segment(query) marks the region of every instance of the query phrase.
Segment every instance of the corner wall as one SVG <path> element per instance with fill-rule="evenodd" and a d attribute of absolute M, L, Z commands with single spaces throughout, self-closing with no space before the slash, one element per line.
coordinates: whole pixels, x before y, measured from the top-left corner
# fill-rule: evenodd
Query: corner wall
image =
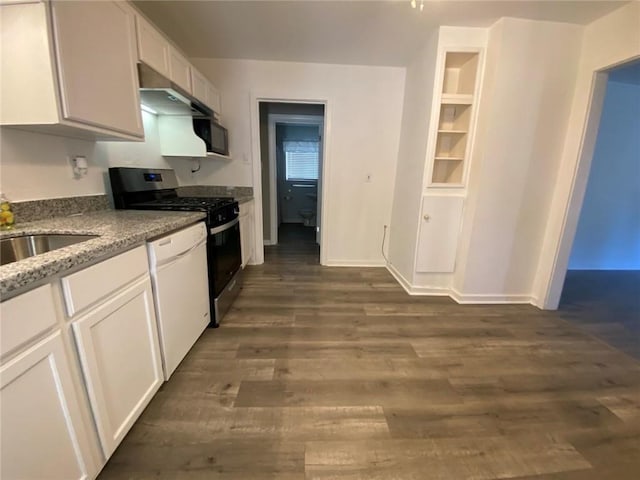
<path fill-rule="evenodd" d="M 579 26 L 559 23 L 503 18 L 491 28 L 489 61 L 490 79 L 483 87 L 482 109 L 479 113 L 477 145 L 474 151 L 461 247 L 464 268 L 457 272 L 454 284 L 456 296 L 464 302 L 526 302 L 530 300 L 547 220 L 571 105 L 571 97 L 576 77 L 582 30 Z"/>
<path fill-rule="evenodd" d="M 389 237 L 388 255 L 390 268 L 412 286 L 414 279 L 414 263 L 420 212 L 426 151 L 435 77 L 435 69 L 437 58 L 438 34 L 437 29 L 431 36 L 422 50 L 418 53 L 406 72 L 401 129 Z"/>

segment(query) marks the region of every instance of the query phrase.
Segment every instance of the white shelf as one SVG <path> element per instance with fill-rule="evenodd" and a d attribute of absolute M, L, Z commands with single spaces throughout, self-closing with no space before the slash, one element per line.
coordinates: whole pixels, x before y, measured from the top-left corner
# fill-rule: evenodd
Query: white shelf
<path fill-rule="evenodd" d="M 439 132 L 437 133 L 448 134 L 460 134 L 460 135 L 468 133 L 467 132 L 467 130 L 455 130 L 445 129 L 441 129 L 437 131 Z"/>
<path fill-rule="evenodd" d="M 469 94 L 455 94 L 443 93 L 441 97 L 441 103 L 444 104 L 471 105 L 473 102 L 473 95 Z"/>
<path fill-rule="evenodd" d="M 465 185 L 465 174 L 470 138 L 473 127 L 471 119 L 471 115 L 478 71 L 479 52 L 475 51 L 458 52 L 454 51 L 445 51 L 440 98 L 439 113 L 435 143 L 432 152 L 433 157 L 429 185 L 440 187 L 460 187 Z"/>

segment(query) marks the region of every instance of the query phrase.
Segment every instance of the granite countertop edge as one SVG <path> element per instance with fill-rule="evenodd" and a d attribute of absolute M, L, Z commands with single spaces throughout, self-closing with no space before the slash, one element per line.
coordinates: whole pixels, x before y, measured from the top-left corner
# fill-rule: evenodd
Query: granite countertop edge
<path fill-rule="evenodd" d="M 99 235 L 99 237 L 8 264 L 0 267 L 0 294 L 4 299 L 20 292 L 25 291 L 46 279 L 60 274 L 75 267 L 104 259 L 142 244 L 148 240 L 188 226 L 205 218 L 204 212 L 169 212 L 125 210 L 107 210 L 66 217 L 60 217 L 20 224 L 13 230 L 0 233 L 0 238 L 8 238 L 22 235 L 39 234 L 70 234 Z"/>

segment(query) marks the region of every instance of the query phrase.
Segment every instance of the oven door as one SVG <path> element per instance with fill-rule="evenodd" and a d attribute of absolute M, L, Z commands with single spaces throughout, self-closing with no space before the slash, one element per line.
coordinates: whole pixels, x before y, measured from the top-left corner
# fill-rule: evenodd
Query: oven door
<path fill-rule="evenodd" d="M 223 225 L 210 229 L 208 245 L 208 252 L 210 275 L 210 285 L 211 301 L 217 298 L 234 275 L 240 269 L 241 263 L 241 251 L 239 217 L 236 218 Z"/>

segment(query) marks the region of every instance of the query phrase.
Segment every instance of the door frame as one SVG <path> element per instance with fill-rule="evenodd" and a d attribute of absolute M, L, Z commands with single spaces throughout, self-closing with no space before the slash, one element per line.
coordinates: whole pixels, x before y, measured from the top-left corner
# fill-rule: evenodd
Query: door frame
<path fill-rule="evenodd" d="M 316 115 L 288 114 L 268 114 L 268 134 L 269 162 L 270 214 L 270 244 L 278 244 L 278 222 L 277 209 L 278 205 L 277 190 L 277 185 L 276 136 L 276 128 L 277 124 L 315 125 L 322 129 L 324 122 L 324 116 Z M 323 178 L 321 169 L 318 182 L 320 197 L 318 200 L 320 204 L 320 210 L 322 213 L 322 207 L 321 203 L 323 199 L 322 190 Z M 322 234 L 322 219 L 319 218 L 320 228 Z M 322 167 L 325 159 L 321 157 L 320 162 Z M 322 149 L 322 156 L 324 157 L 324 149 Z M 321 142 L 324 143 L 324 138 L 321 138 Z"/>
<path fill-rule="evenodd" d="M 323 105 L 324 111 L 322 182 L 321 194 L 322 202 L 320 224 L 325 227 L 327 223 L 330 200 L 330 171 L 331 166 L 330 143 L 330 133 L 331 105 L 327 99 L 299 98 L 289 96 L 285 97 L 268 92 L 250 92 L 250 110 L 252 157 L 252 178 L 255 206 L 254 216 L 255 242 L 255 252 L 253 264 L 264 264 L 263 206 L 262 191 L 262 163 L 260 143 L 260 103 L 287 103 Z M 327 265 L 328 238 L 327 228 L 321 226 L 320 239 L 320 265 Z"/>
<path fill-rule="evenodd" d="M 551 255 L 552 261 L 547 274 L 539 264 L 536 283 L 540 282 L 534 300 L 534 304 L 543 309 L 554 310 L 558 308 L 569 263 L 570 256 L 583 204 L 595 148 L 610 70 L 640 59 L 640 56 L 632 56 L 617 61 L 597 69 L 592 70 L 592 76 L 584 123 L 582 130 L 577 159 L 573 175 L 567 181 L 568 196 L 565 204 L 559 206 L 563 213 L 558 235 L 555 239 L 550 239 L 554 244 L 547 249 L 543 246 L 542 256 Z M 559 203 L 554 199 L 552 210 Z"/>

